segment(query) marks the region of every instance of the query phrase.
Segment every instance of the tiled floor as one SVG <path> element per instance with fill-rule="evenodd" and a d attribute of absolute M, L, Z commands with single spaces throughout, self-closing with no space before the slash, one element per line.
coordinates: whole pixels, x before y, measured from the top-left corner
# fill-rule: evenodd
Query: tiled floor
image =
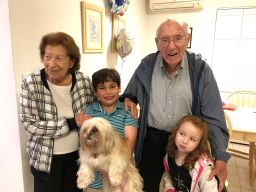
<path fill-rule="evenodd" d="M 231 157 L 231 159 L 229 160 L 227 165 L 228 169 L 228 192 L 256 192 L 256 179 L 253 184 L 254 185 L 250 185 L 249 182 L 249 171 L 248 160 L 246 160 L 236 157 Z M 232 147 L 236 149 L 241 149 L 248 152 L 248 146 L 242 145 L 232 144 Z"/>

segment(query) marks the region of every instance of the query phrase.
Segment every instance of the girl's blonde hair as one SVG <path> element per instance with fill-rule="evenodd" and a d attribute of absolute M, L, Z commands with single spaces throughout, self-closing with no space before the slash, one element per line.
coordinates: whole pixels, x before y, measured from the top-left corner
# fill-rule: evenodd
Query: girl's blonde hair
<path fill-rule="evenodd" d="M 191 122 L 195 127 L 202 131 L 202 136 L 200 141 L 197 147 L 193 151 L 188 154 L 184 160 L 184 162 L 183 166 L 189 170 L 191 170 L 194 166 L 194 165 L 201 155 L 205 156 L 209 158 L 211 158 L 211 157 L 208 139 L 208 127 L 207 123 L 202 120 L 198 117 L 191 115 L 187 115 L 179 120 L 175 128 L 173 133 L 169 136 L 167 148 L 167 152 L 169 156 L 170 157 L 175 158 L 175 154 L 177 153 L 177 147 L 175 143 L 175 139 L 177 132 L 183 123 L 187 122 Z"/>

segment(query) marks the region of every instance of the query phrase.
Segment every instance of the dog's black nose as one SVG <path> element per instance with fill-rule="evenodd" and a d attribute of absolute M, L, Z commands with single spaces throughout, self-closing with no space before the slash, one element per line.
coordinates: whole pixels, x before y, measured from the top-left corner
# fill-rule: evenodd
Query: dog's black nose
<path fill-rule="evenodd" d="M 96 134 L 94 133 L 98 132 L 98 130 L 96 126 L 94 126 L 91 131 L 92 134 Z"/>

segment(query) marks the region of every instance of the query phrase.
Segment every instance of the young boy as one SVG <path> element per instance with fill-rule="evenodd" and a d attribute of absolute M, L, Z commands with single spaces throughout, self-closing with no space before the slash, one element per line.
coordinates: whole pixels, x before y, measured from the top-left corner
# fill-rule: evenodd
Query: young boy
<path fill-rule="evenodd" d="M 96 72 L 92 75 L 92 83 L 94 94 L 98 98 L 98 102 L 96 102 L 86 106 L 85 111 L 86 114 L 92 117 L 101 117 L 109 121 L 113 127 L 115 131 L 119 133 L 120 136 L 126 140 L 129 147 L 133 151 L 135 145 L 137 134 L 137 129 L 138 125 L 136 120 L 132 117 L 130 111 L 125 112 L 123 103 L 119 102 L 119 94 L 121 90 L 120 85 L 121 82 L 119 73 L 113 69 L 104 68 Z M 89 187 L 85 192 L 101 191 L 103 184 L 101 175 L 99 172 L 95 172 L 95 179 L 93 183 Z"/>

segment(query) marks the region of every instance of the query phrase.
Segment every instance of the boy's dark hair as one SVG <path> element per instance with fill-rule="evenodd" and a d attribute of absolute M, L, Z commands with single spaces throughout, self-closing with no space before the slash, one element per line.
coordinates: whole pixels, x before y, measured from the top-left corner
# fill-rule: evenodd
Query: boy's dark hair
<path fill-rule="evenodd" d="M 117 83 L 117 84 L 120 89 L 120 82 L 121 82 L 119 73 L 114 69 L 104 68 L 100 70 L 99 70 L 92 75 L 92 85 L 94 90 L 96 90 L 98 85 L 98 84 L 110 81 L 112 81 L 116 83 Z"/>

